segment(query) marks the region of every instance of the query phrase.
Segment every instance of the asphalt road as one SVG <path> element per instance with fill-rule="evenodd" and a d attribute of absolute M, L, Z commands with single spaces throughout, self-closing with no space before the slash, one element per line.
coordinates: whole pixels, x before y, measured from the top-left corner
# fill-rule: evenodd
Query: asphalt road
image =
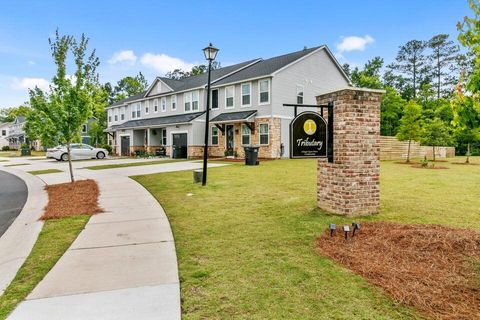
<path fill-rule="evenodd" d="M 24 181 L 14 175 L 8 173 L 0 170 L 0 237 L 2 236 L 22 210 L 27 199 L 28 191 L 27 187 Z"/>

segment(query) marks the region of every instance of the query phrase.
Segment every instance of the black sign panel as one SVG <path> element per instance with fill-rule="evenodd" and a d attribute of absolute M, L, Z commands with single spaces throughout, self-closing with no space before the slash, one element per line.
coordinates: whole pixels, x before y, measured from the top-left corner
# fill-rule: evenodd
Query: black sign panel
<path fill-rule="evenodd" d="M 290 125 L 290 158 L 318 158 L 327 157 L 327 147 L 328 143 L 327 139 L 327 124 L 324 118 L 319 113 L 310 111 L 303 112 L 293 119 Z"/>

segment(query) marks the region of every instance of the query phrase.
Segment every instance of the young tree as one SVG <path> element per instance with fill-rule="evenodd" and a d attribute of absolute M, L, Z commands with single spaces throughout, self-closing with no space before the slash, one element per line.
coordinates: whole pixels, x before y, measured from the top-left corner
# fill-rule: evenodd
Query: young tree
<path fill-rule="evenodd" d="M 409 83 L 409 87 L 411 87 L 413 98 L 415 98 L 419 85 L 425 81 L 427 71 L 425 67 L 426 59 L 424 52 L 426 48 L 426 44 L 424 41 L 412 40 L 401 46 L 396 58 L 396 62 L 386 67 L 395 74 L 401 74 Z"/>
<path fill-rule="evenodd" d="M 407 103 L 397 92 L 394 88 L 386 86 L 386 93 L 383 98 L 381 104 L 381 134 L 387 136 L 396 136 L 400 122 L 404 108 Z"/>
<path fill-rule="evenodd" d="M 58 137 L 59 142 L 66 145 L 71 182 L 75 182 L 71 160 L 71 148 L 70 144 L 79 138 L 81 127 L 91 115 L 93 106 L 92 87 L 98 83 L 98 76 L 96 72 L 99 62 L 94 49 L 86 59 L 88 40 L 83 34 L 78 42 L 73 36 L 60 36 L 58 29 L 54 39 L 49 39 L 53 59 L 57 69 L 48 93 L 43 92 L 38 87 L 30 91 L 30 101 L 33 111 L 28 119 L 30 126 L 36 125 L 41 131 L 42 137 L 50 133 Z M 74 77 L 67 77 L 66 61 L 69 53 L 72 54 L 75 67 Z"/>
<path fill-rule="evenodd" d="M 409 163 L 410 161 L 411 141 L 414 140 L 414 141 L 419 139 L 421 135 L 421 118 L 422 114 L 421 110 L 421 106 L 417 104 L 414 100 L 410 100 L 407 104 L 404 109 L 404 114 L 400 121 L 400 125 L 398 129 L 397 138 L 401 141 L 408 141 L 408 145 L 407 158 L 406 162 Z"/>
<path fill-rule="evenodd" d="M 450 145 L 452 141 L 449 129 L 445 123 L 439 119 L 434 119 L 432 120 L 427 120 L 423 127 L 421 141 L 422 144 L 432 146 L 433 150 L 433 161 L 437 160 L 436 159 L 436 147 L 441 146 L 445 146 Z"/>
<path fill-rule="evenodd" d="M 454 83 L 450 82 L 447 82 L 449 72 L 447 72 L 455 61 L 458 53 L 459 53 L 459 46 L 452 41 L 448 40 L 449 36 L 448 34 L 439 34 L 432 37 L 427 43 L 432 52 L 428 57 L 430 64 L 433 65 L 433 70 L 432 74 L 436 81 L 435 87 L 436 85 L 437 100 L 443 95 L 444 97 L 446 93 L 451 93 Z"/>
<path fill-rule="evenodd" d="M 367 61 L 367 62 L 364 66 L 363 70 L 361 70 L 357 67 L 352 71 L 350 77 L 354 85 L 358 87 L 370 88 L 375 89 L 379 89 L 383 88 L 383 83 L 382 85 L 380 73 L 384 60 L 380 57 L 376 57 L 371 60 Z"/>
<path fill-rule="evenodd" d="M 146 90 L 148 86 L 148 82 L 140 71 L 136 76 L 133 77 L 129 76 L 125 77 L 118 81 L 116 85 L 111 92 L 112 97 L 111 98 L 111 103 L 122 100 L 133 95 L 140 93 Z M 111 90 L 111 86 L 108 82 L 105 89 L 106 90 L 109 86 Z"/>
<path fill-rule="evenodd" d="M 4 108 L 0 109 L 0 123 L 5 122 L 12 122 L 18 116 L 22 116 L 26 117 L 31 110 L 30 106 L 25 105 L 21 105 L 17 107 Z"/>

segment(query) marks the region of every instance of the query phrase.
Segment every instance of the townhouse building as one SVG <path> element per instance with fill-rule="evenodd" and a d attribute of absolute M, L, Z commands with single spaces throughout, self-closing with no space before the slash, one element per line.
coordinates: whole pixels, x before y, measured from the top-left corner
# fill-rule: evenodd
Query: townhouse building
<path fill-rule="evenodd" d="M 210 157 L 244 156 L 244 145 L 258 145 L 260 158 L 280 158 L 289 156 L 289 125 L 294 116 L 294 108 L 284 107 L 283 103 L 316 104 L 315 97 L 319 94 L 348 86 L 350 81 L 330 51 L 327 46 L 319 46 L 267 59 L 255 59 L 218 69 L 212 71 L 209 153 Z M 116 155 L 129 155 L 138 150 L 153 152 L 163 148 L 168 156 L 175 158 L 195 158 L 203 155 L 207 74 L 202 74 L 176 80 L 158 76 L 146 91 L 110 105 L 107 109 L 108 125 L 106 130 L 109 141 Z"/>

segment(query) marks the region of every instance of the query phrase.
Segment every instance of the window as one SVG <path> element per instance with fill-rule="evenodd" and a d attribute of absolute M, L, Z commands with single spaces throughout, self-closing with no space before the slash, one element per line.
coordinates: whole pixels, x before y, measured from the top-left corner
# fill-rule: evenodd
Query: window
<path fill-rule="evenodd" d="M 145 101 L 145 114 L 149 114 L 149 109 L 150 101 L 146 100 L 148 101 Z"/>
<path fill-rule="evenodd" d="M 234 108 L 234 92 L 235 86 L 225 87 L 225 108 Z"/>
<path fill-rule="evenodd" d="M 242 106 L 250 106 L 251 104 L 251 85 L 250 83 L 246 83 L 241 85 L 242 102 Z"/>
<path fill-rule="evenodd" d="M 158 111 L 158 99 L 154 99 L 154 112 L 157 113 Z"/>
<path fill-rule="evenodd" d="M 242 145 L 249 145 L 250 143 L 251 130 L 250 129 L 247 125 L 243 124 L 242 125 Z"/>
<path fill-rule="evenodd" d="M 191 100 L 192 98 L 191 93 L 185 93 L 184 96 L 184 111 L 187 112 L 191 111 Z"/>
<path fill-rule="evenodd" d="M 268 80 L 260 80 L 259 83 L 259 104 L 267 104 L 271 101 L 269 101 L 270 94 L 270 80 L 266 79 Z"/>
<path fill-rule="evenodd" d="M 123 106 L 120 110 L 122 111 L 120 111 L 121 113 L 120 117 L 122 121 L 125 119 L 125 109 Z"/>
<path fill-rule="evenodd" d="M 219 131 L 220 130 L 216 127 L 212 127 L 211 140 L 211 144 L 214 145 L 218 145 Z"/>
<path fill-rule="evenodd" d="M 166 112 L 166 97 L 162 97 L 161 100 L 161 110 L 162 112 Z"/>
<path fill-rule="evenodd" d="M 6 136 L 6 130 L 2 130 L 2 136 Z"/>
<path fill-rule="evenodd" d="M 110 114 L 108 117 L 108 122 L 112 122 L 112 119 Z"/>
<path fill-rule="evenodd" d="M 114 121 L 117 122 L 118 120 L 118 116 L 116 113 L 114 116 Z"/>
<path fill-rule="evenodd" d="M 261 123 L 259 126 L 259 143 L 262 145 L 268 145 L 269 143 L 269 124 L 267 123 Z"/>
<path fill-rule="evenodd" d="M 131 109 L 132 107 L 132 119 L 140 118 L 141 112 L 141 104 L 139 103 L 135 103 L 137 104 L 132 104 Z"/>
<path fill-rule="evenodd" d="M 184 108 L 185 112 L 195 111 L 199 110 L 199 91 L 192 91 L 194 92 L 189 92 L 184 94 Z"/>
<path fill-rule="evenodd" d="M 82 133 L 86 133 L 87 131 L 87 126 L 88 125 L 84 124 L 82 126 Z"/>
<path fill-rule="evenodd" d="M 110 110 L 112 109 L 108 110 L 108 121 L 109 123 L 112 122 L 112 110 Z"/>
<path fill-rule="evenodd" d="M 167 131 L 166 129 L 162 129 L 162 145 L 165 146 L 167 145 Z"/>
<path fill-rule="evenodd" d="M 219 108 L 218 101 L 218 90 L 216 89 L 211 91 L 211 109 L 217 109 Z"/>
<path fill-rule="evenodd" d="M 303 85 L 297 85 L 296 88 L 297 104 L 303 104 L 304 102 L 304 89 Z"/>
<path fill-rule="evenodd" d="M 171 98 L 171 110 L 174 111 L 176 110 L 177 100 L 177 96 L 175 95 L 174 94 Z"/>

